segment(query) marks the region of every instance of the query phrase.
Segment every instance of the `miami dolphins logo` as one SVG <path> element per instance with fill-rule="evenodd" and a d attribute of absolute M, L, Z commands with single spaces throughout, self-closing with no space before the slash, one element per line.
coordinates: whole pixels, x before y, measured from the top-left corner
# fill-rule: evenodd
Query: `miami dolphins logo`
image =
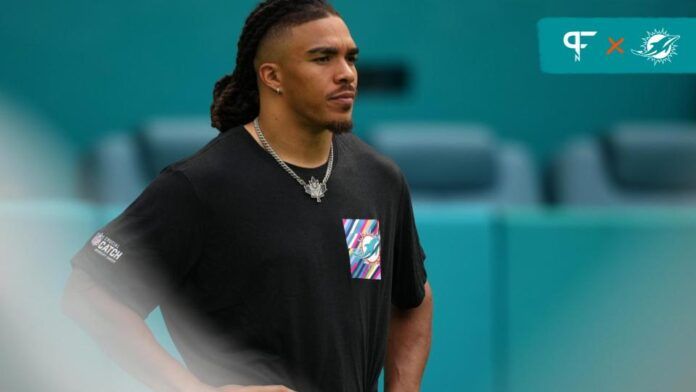
<path fill-rule="evenodd" d="M 680 35 L 670 35 L 666 30 L 662 29 L 660 30 L 655 30 L 651 32 L 647 32 L 648 36 L 642 39 L 643 42 L 640 50 L 630 50 L 634 54 L 643 57 L 653 62 L 654 65 L 661 64 L 667 62 L 671 62 L 671 58 L 677 54 L 676 50 L 677 48 L 676 41 L 680 39 Z"/>
<path fill-rule="evenodd" d="M 379 251 L 380 237 L 370 234 L 361 235 L 361 237 L 359 244 L 355 250 L 354 255 L 359 258 L 360 258 L 369 263 L 373 263 L 379 260 Z"/>

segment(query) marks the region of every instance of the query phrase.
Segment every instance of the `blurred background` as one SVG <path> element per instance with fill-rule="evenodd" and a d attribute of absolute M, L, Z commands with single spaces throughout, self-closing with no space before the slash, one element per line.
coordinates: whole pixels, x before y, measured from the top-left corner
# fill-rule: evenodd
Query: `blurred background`
<path fill-rule="evenodd" d="M 423 391 L 537 392 L 544 391 L 696 391 L 696 287 L 696 76 L 671 74 L 597 75 L 548 75 L 539 70 L 536 23 L 542 17 L 696 17 L 693 0 L 623 0 L 605 1 L 496 0 L 490 1 L 334 0 L 360 48 L 360 94 L 355 111 L 356 134 L 396 161 L 407 176 L 414 198 L 414 207 L 436 305 L 433 344 L 423 383 Z M 0 391 L 129 391 L 146 390 L 108 360 L 77 326 L 59 312 L 59 298 L 71 268 L 69 261 L 95 230 L 121 212 L 166 165 L 192 153 L 217 134 L 207 119 L 214 82 L 233 69 L 239 32 L 255 1 L 59 1 L 2 2 L 0 17 L 0 229 Z M 146 320 L 162 344 L 178 358 L 158 311 Z"/>

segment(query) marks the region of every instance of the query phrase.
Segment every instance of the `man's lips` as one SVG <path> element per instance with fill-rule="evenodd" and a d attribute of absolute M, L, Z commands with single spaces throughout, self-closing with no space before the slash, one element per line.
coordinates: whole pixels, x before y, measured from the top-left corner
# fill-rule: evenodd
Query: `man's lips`
<path fill-rule="evenodd" d="M 355 98 L 355 93 L 353 92 L 344 92 L 337 94 L 330 97 L 329 100 L 334 101 L 345 104 L 352 104 Z"/>

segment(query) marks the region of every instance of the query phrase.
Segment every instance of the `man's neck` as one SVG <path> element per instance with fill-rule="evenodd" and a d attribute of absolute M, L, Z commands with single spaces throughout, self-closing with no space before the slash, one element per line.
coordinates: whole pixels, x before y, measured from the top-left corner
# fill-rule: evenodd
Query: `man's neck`
<path fill-rule="evenodd" d="M 259 117 L 260 127 L 264 137 L 273 149 L 283 161 L 300 167 L 311 168 L 322 166 L 327 162 L 333 134 L 328 130 L 317 129 L 313 130 L 294 121 L 275 115 L 266 115 L 262 112 Z M 261 144 L 252 123 L 245 124 L 245 129 L 252 135 L 257 142 Z"/>

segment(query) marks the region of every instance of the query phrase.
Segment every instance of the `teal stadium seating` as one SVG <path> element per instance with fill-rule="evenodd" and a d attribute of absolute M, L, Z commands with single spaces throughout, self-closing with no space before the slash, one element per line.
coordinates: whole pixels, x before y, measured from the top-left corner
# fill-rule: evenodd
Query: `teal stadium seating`
<path fill-rule="evenodd" d="M 688 206 L 696 204 L 696 123 L 626 123 L 617 125 L 603 137 L 583 137 L 572 141 L 557 156 L 552 167 L 552 196 L 555 202 L 568 206 L 609 207 L 632 207 L 655 205 L 681 205 Z"/>
<path fill-rule="evenodd" d="M 496 139 L 492 131 L 483 125 L 451 123 L 386 123 L 375 127 L 367 140 L 377 149 L 395 161 L 405 174 L 415 200 L 466 202 L 470 204 L 501 207 L 533 205 L 541 202 L 541 192 L 534 163 L 527 150 L 519 144 Z"/>
<path fill-rule="evenodd" d="M 134 200 L 151 180 L 166 166 L 193 153 L 217 135 L 218 131 L 210 126 L 210 119 L 203 117 L 155 118 L 146 122 L 134 132 L 116 132 L 105 138 L 83 157 L 81 164 L 81 196 L 95 202 L 107 204 L 126 204 Z"/>

